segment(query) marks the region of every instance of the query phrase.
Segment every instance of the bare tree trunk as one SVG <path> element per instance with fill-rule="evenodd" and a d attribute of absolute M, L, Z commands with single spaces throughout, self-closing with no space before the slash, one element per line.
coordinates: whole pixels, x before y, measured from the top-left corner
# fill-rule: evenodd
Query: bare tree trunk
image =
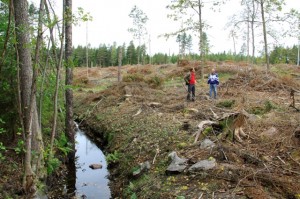
<path fill-rule="evenodd" d="M 58 97 L 60 82 L 60 73 L 62 65 L 63 54 L 64 44 L 64 34 L 65 34 L 64 30 L 64 26 L 63 24 L 62 31 L 60 38 L 60 43 L 61 41 L 59 60 L 56 60 L 56 81 L 54 97 L 54 104 L 53 109 L 54 107 L 53 118 L 53 124 L 51 134 L 50 149 L 50 153 L 49 157 L 51 158 L 53 150 L 54 141 L 56 134 L 57 123 L 58 107 Z M 51 36 L 52 44 L 55 45 L 55 44 L 52 31 L 51 32 Z M 53 47 L 54 51 L 54 52 L 56 56 L 56 52 L 54 48 Z M 50 18 L 49 19 L 50 21 Z"/>
<path fill-rule="evenodd" d="M 118 64 L 118 82 L 121 82 L 121 72 L 122 58 L 122 48 L 119 48 Z"/>
<path fill-rule="evenodd" d="M 137 49 L 138 51 L 137 55 L 138 53 L 138 61 L 137 59 L 138 62 L 138 66 L 140 63 L 140 50 L 141 44 L 140 46 L 141 40 L 139 35 L 139 45 Z"/>
<path fill-rule="evenodd" d="M 235 40 L 236 32 L 235 34 L 234 30 L 231 31 L 231 36 L 233 40 L 234 51 L 234 55 L 236 55 L 236 45 Z"/>
<path fill-rule="evenodd" d="M 39 171 L 43 171 L 44 164 L 43 159 L 44 161 L 43 150 L 44 152 L 44 147 L 41 130 L 38 113 L 36 99 L 36 82 L 38 74 L 38 70 L 37 70 L 39 62 L 40 57 L 40 53 L 39 53 L 41 49 L 43 39 L 42 36 L 43 33 L 42 28 L 42 20 L 44 16 L 44 6 L 45 0 L 40 0 L 39 18 L 38 25 L 37 41 L 36 44 L 35 55 L 33 73 L 33 81 L 31 93 L 32 104 L 33 104 L 32 108 L 33 113 L 32 118 L 33 122 L 32 131 L 34 132 L 32 142 L 32 148 L 36 153 L 32 161 L 33 171 L 35 171 L 36 175 L 39 177 L 43 177 L 45 173 Z"/>
<path fill-rule="evenodd" d="M 43 94 L 44 82 L 46 73 L 46 69 L 49 63 L 50 49 L 49 51 L 50 46 L 50 42 L 52 44 L 51 48 L 54 56 L 55 63 L 57 63 L 57 59 L 56 46 L 54 39 L 53 32 L 53 27 L 54 26 L 50 25 L 50 27 L 48 27 L 50 32 L 50 40 L 48 44 L 48 49 L 46 61 L 43 73 L 41 88 L 40 95 L 40 107 L 39 105 L 40 116 L 39 121 L 40 119 L 40 127 L 41 125 L 41 120 L 42 108 Z M 47 19 L 48 24 L 50 24 L 53 24 L 52 23 L 48 6 L 47 1 L 45 1 L 45 8 Z M 54 17 L 56 17 L 55 13 L 53 13 L 54 15 Z"/>
<path fill-rule="evenodd" d="M 251 25 L 252 41 L 252 64 L 254 64 L 255 50 L 255 40 L 254 29 L 254 25 L 255 13 L 254 15 L 255 11 L 255 4 L 254 0 L 252 0 L 252 5 L 253 7 L 251 21 Z"/>
<path fill-rule="evenodd" d="M 26 139 L 25 150 L 26 148 L 24 167 L 24 173 L 23 187 L 26 193 L 30 197 L 34 197 L 36 193 L 36 188 L 35 175 L 32 169 L 31 161 L 32 159 L 31 155 L 32 151 L 32 136 L 33 132 L 31 126 L 32 128 L 32 124 L 31 109 L 36 110 L 37 109 L 30 106 L 35 103 L 30 102 L 32 91 L 31 92 L 32 82 L 32 72 L 33 74 L 30 48 L 28 48 L 30 42 L 29 33 L 28 9 L 28 5 L 26 0 L 20 0 L 18 1 L 13 1 L 15 14 L 16 38 L 18 42 L 17 48 L 19 57 L 20 74 L 21 102 L 21 106 L 23 114 L 23 122 L 25 131 Z"/>
<path fill-rule="evenodd" d="M 72 146 L 72 150 L 68 155 L 69 160 L 74 160 L 75 156 L 75 133 L 74 129 L 73 112 L 73 92 L 71 88 L 68 88 L 68 86 L 71 86 L 73 81 L 73 64 L 71 60 L 72 50 L 72 0 L 64 0 L 65 3 L 64 8 L 64 12 L 66 17 L 65 20 L 65 49 L 66 71 L 66 83 L 65 83 L 67 87 L 65 94 L 66 98 L 66 133 L 69 140 Z"/>
<path fill-rule="evenodd" d="M 16 62 L 18 67 L 17 68 L 17 102 L 17 106 L 18 114 L 22 129 L 22 136 L 25 141 L 26 139 L 25 132 L 25 128 L 23 122 L 23 118 L 21 94 L 21 90 L 20 70 L 20 65 L 19 60 L 20 60 L 18 52 L 18 47 L 16 42 L 14 45 L 14 46 L 16 50 Z M 13 16 L 14 14 L 14 8 L 13 1 L 10 1 L 10 9 L 12 13 Z M 16 33 L 16 28 L 14 28 L 13 33 L 14 33 L 14 37 L 17 38 Z"/>
<path fill-rule="evenodd" d="M 251 11 L 248 6 L 248 12 L 247 27 L 247 61 L 249 65 L 250 59 L 249 61 L 250 55 L 249 57 L 250 53 L 250 23 L 249 25 L 250 21 L 250 13 Z"/>
<path fill-rule="evenodd" d="M 267 71 L 268 73 L 270 69 L 269 66 L 269 62 L 268 47 L 267 39 L 266 24 L 264 13 L 264 0 L 262 0 L 260 1 L 261 9 L 262 18 L 263 30 L 264 41 L 265 49 L 265 55 L 267 67 Z"/>
<path fill-rule="evenodd" d="M 204 77 L 204 57 L 203 53 L 204 45 L 203 38 L 204 40 L 203 36 L 203 32 L 202 17 L 202 4 L 201 0 L 198 0 L 199 17 L 199 25 L 200 41 L 199 47 L 200 53 L 200 60 L 201 74 L 201 78 L 203 81 Z"/>

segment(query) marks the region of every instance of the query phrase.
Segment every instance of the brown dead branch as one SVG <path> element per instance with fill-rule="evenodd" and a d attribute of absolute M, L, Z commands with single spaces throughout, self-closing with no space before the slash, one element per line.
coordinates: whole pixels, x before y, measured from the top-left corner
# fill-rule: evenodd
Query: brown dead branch
<path fill-rule="evenodd" d="M 295 105 L 295 90 L 291 89 L 290 93 L 290 97 L 292 100 L 291 104 L 288 106 L 291 107 L 297 110 L 298 111 L 300 111 L 300 109 L 296 108 Z"/>
<path fill-rule="evenodd" d="M 153 159 L 152 164 L 154 164 L 157 156 L 159 154 L 160 150 L 158 147 L 156 150 L 156 153 Z"/>
<path fill-rule="evenodd" d="M 236 190 L 239 186 L 242 181 L 249 178 L 249 177 L 254 176 L 260 172 L 264 171 L 266 168 L 262 168 L 264 169 L 261 169 L 247 175 L 238 181 L 237 185 L 235 187 L 232 192 L 233 193 L 235 193 Z"/>
<path fill-rule="evenodd" d="M 298 182 L 288 181 L 290 180 L 283 177 L 279 177 L 278 175 L 274 175 L 276 171 L 265 167 L 257 170 L 252 169 L 254 168 L 245 167 L 241 167 L 229 164 L 223 164 L 219 165 L 223 168 L 223 172 L 215 173 L 217 172 L 212 172 L 208 173 L 214 177 L 227 180 L 231 182 L 237 182 L 237 184 L 233 191 L 233 194 L 236 190 L 238 186 L 239 187 L 242 182 L 247 179 L 247 180 L 254 181 L 259 184 L 271 186 L 275 188 L 279 191 L 288 195 L 293 195 L 297 194 L 298 189 L 299 191 L 300 185 L 296 183 Z M 245 176 L 240 179 L 238 178 L 241 176 Z M 229 171 L 231 171 L 231 174 L 229 175 Z M 267 168 L 268 172 L 265 172 Z"/>
<path fill-rule="evenodd" d="M 289 157 L 296 163 L 300 166 L 300 163 L 293 158 L 292 157 L 288 152 Z"/>

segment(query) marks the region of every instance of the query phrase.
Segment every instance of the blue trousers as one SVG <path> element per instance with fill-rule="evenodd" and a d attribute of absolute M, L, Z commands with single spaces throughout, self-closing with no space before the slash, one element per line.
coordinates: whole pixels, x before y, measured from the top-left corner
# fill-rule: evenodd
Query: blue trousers
<path fill-rule="evenodd" d="M 211 99 L 212 97 L 212 92 L 214 95 L 214 99 L 218 98 L 217 97 L 217 85 L 215 84 L 210 84 L 210 88 L 209 93 Z"/>

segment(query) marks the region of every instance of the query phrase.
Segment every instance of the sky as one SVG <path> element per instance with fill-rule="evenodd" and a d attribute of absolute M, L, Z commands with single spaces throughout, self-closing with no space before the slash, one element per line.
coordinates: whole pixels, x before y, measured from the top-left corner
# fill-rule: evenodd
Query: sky
<path fill-rule="evenodd" d="M 147 15 L 148 19 L 146 26 L 149 36 L 145 43 L 148 53 L 152 55 L 159 52 L 164 53 L 178 53 L 178 43 L 176 43 L 176 37 L 171 37 L 167 39 L 158 35 L 174 32 L 180 27 L 180 24 L 173 21 L 166 16 L 171 13 L 166 7 L 173 0 L 83 0 L 73 0 L 73 12 L 76 13 L 78 7 L 83 8 L 85 12 L 89 13 L 92 17 L 92 21 L 86 22 L 81 22 L 79 25 L 73 26 L 73 44 L 75 47 L 79 45 L 84 46 L 89 43 L 91 47 L 97 48 L 101 44 L 112 45 L 114 41 L 119 46 L 125 43 L 127 46 L 132 39 L 137 46 L 139 41 L 134 40 L 132 34 L 128 32 L 128 28 L 133 27 L 133 20 L 128 16 L 130 12 L 135 5 Z M 221 12 L 214 12 L 209 9 L 211 3 L 204 4 L 203 13 L 203 20 L 212 27 L 206 30 L 211 47 L 212 53 L 233 51 L 233 43 L 229 36 L 229 29 L 226 29 L 226 24 L 230 16 L 239 12 L 239 5 L 240 0 L 232 0 L 221 8 Z M 285 0 L 288 8 L 292 7 L 300 11 L 300 5 L 299 0 Z M 192 35 L 193 39 L 193 52 L 198 52 L 198 41 L 197 37 Z M 294 38 L 289 40 L 291 45 L 299 42 Z M 60 7 L 61 1 L 53 1 Z M 236 43 L 238 49 L 242 42 L 240 41 Z M 152 42 L 149 42 L 149 37 Z M 208 0 L 206 2 L 213 2 Z"/>

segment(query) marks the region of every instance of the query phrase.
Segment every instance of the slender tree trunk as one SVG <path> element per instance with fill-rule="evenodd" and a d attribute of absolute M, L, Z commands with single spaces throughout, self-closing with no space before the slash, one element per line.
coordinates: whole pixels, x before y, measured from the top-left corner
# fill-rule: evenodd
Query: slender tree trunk
<path fill-rule="evenodd" d="M 122 48 L 119 48 L 118 64 L 118 82 L 121 82 L 121 72 L 122 58 Z"/>
<path fill-rule="evenodd" d="M 50 43 L 52 44 L 51 49 L 53 53 L 54 57 L 55 64 L 56 62 L 57 64 L 57 60 L 56 45 L 54 40 L 53 31 L 53 27 L 54 26 L 50 25 L 49 30 L 50 36 L 50 40 L 48 44 L 47 56 L 43 73 L 41 86 L 40 97 L 40 107 L 39 105 L 40 116 L 39 121 L 40 119 L 40 127 L 41 125 L 41 120 L 42 108 L 44 84 L 46 72 L 47 71 L 46 69 L 49 64 L 50 48 Z M 50 15 L 49 8 L 46 0 L 45 2 L 45 8 L 47 19 L 48 24 L 52 24 L 51 18 Z M 54 15 L 55 17 L 55 12 Z"/>
<path fill-rule="evenodd" d="M 252 41 L 252 64 L 254 64 L 255 50 L 255 38 L 254 31 L 254 27 L 255 13 L 254 15 L 255 11 L 255 4 L 254 0 L 252 0 L 252 4 L 253 8 L 252 13 L 253 11 L 251 19 L 251 25 Z"/>
<path fill-rule="evenodd" d="M 33 107 L 33 121 L 34 125 L 32 126 L 33 128 L 33 132 L 36 132 L 32 135 L 34 136 L 32 140 L 32 148 L 36 153 L 32 161 L 33 169 L 38 177 L 43 177 L 45 173 L 43 172 L 44 162 L 44 157 L 43 155 L 44 147 L 41 130 L 38 113 L 36 99 L 36 82 L 38 74 L 38 70 L 37 70 L 39 63 L 40 56 L 40 52 L 42 45 L 43 39 L 42 34 L 43 36 L 42 25 L 42 20 L 44 17 L 45 12 L 44 11 L 45 0 L 40 0 L 39 18 L 38 25 L 38 29 L 36 46 L 35 53 L 34 63 L 33 74 L 33 81 L 31 93 L 31 99 L 33 100 L 32 105 L 33 103 L 32 109 Z"/>
<path fill-rule="evenodd" d="M 138 62 L 138 66 L 140 63 L 140 46 L 141 40 L 139 35 L 139 45 L 137 49 L 138 53 L 137 51 L 138 57 L 138 61 L 137 59 Z M 140 33 L 139 34 L 140 36 Z"/>
<path fill-rule="evenodd" d="M 16 38 L 18 42 L 17 48 L 19 57 L 20 75 L 21 101 L 22 117 L 25 131 L 26 139 L 25 150 L 26 148 L 24 167 L 24 173 L 23 187 L 26 193 L 30 197 L 34 197 L 36 193 L 36 188 L 35 175 L 32 169 L 31 163 L 32 157 L 31 158 L 32 148 L 32 130 L 31 105 L 30 98 L 31 100 L 32 72 L 33 72 L 32 67 L 31 55 L 30 48 L 28 48 L 30 41 L 29 34 L 28 11 L 28 5 L 26 0 L 19 0 L 17 1 L 13 1 L 15 14 Z"/>
<path fill-rule="evenodd" d="M 249 65 L 250 59 L 249 61 L 250 55 L 249 57 L 250 53 L 250 14 L 251 10 L 249 8 L 248 6 L 248 12 L 247 27 L 247 61 Z"/>
<path fill-rule="evenodd" d="M 297 66 L 299 66 L 300 64 L 300 33 L 298 33 L 298 53 Z M 300 31 L 300 16 L 298 19 L 298 31 Z"/>
<path fill-rule="evenodd" d="M 75 133 L 74 129 L 73 112 L 73 92 L 71 88 L 68 87 L 72 85 L 73 77 L 73 64 L 71 59 L 72 51 L 72 0 L 64 0 L 65 3 L 64 8 L 65 12 L 64 12 L 66 17 L 65 20 L 65 49 L 66 71 L 66 83 L 65 83 L 67 87 L 65 94 L 66 100 L 66 133 L 72 147 L 72 150 L 68 155 L 69 160 L 74 160 L 75 156 Z"/>
<path fill-rule="evenodd" d="M 199 12 L 199 25 L 200 41 L 199 47 L 200 53 L 200 60 L 201 74 L 201 78 L 203 81 L 204 77 L 204 58 L 205 60 L 203 52 L 204 46 L 203 37 L 203 33 L 202 16 L 202 4 L 201 0 L 198 0 Z"/>
<path fill-rule="evenodd" d="M 17 68 L 17 98 L 18 114 L 22 129 L 22 134 L 23 140 L 26 140 L 25 131 L 25 129 L 23 121 L 22 103 L 21 95 L 21 91 L 20 68 L 20 64 L 19 60 L 20 60 L 18 52 L 18 47 L 16 42 L 14 45 L 14 47 L 16 50 L 16 62 L 18 67 Z M 10 8 L 12 11 L 13 16 L 14 14 L 14 8 L 13 1 L 11 1 L 10 4 Z M 17 38 L 16 32 L 16 28 L 13 29 L 14 37 L 15 38 Z"/>
<path fill-rule="evenodd" d="M 59 56 L 60 56 L 58 61 L 56 61 L 56 81 L 54 97 L 54 104 L 53 109 L 54 107 L 53 118 L 53 124 L 51 133 L 50 150 L 50 157 L 52 156 L 54 141 L 56 134 L 57 123 L 58 107 L 58 98 L 60 82 L 60 73 L 62 65 L 64 44 L 64 36 L 65 32 L 64 31 L 65 29 L 63 24 L 60 40 L 61 44 L 60 48 L 60 52 Z M 51 30 L 51 37 L 52 43 L 55 47 L 55 44 L 52 32 Z M 56 55 L 56 51 L 54 50 L 55 51 L 55 55 Z M 53 49 L 55 49 L 54 47 Z"/>
<path fill-rule="evenodd" d="M 269 62 L 268 47 L 267 38 L 266 25 L 264 13 L 264 0 L 262 0 L 260 1 L 261 9 L 262 18 L 263 30 L 264 41 L 265 49 L 265 55 L 267 67 L 267 71 L 268 73 L 270 69 L 269 66 Z"/>
<path fill-rule="evenodd" d="M 232 36 L 234 48 L 234 55 L 236 55 L 236 48 L 235 37 L 235 33 L 236 32 L 232 31 Z"/>

